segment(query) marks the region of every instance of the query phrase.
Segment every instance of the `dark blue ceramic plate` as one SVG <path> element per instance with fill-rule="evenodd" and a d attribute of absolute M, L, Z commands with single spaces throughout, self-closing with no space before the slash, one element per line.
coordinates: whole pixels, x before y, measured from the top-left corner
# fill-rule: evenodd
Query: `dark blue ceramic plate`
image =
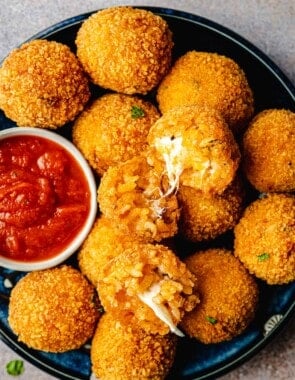
<path fill-rule="evenodd" d="M 295 88 L 277 66 L 266 56 L 254 46 L 235 33 L 213 22 L 198 16 L 174 10 L 149 7 L 148 9 L 160 15 L 167 20 L 174 35 L 175 46 L 174 57 L 184 54 L 188 50 L 196 50 L 216 52 L 233 58 L 244 70 L 255 95 L 256 105 L 256 112 L 268 108 L 286 108 L 295 111 Z M 244 362 L 256 353 L 279 332 L 293 314 L 295 310 L 295 283 L 283 286 L 268 286 L 263 283 L 259 283 L 261 293 L 259 309 L 254 321 L 243 334 L 229 342 L 205 346 L 193 340 L 183 338 L 180 343 L 175 363 L 170 378 L 175 380 L 202 379 L 216 378 Z M 60 354 L 50 354 L 30 349 L 18 342 L 8 325 L 7 320 L 8 299 L 12 286 L 25 274 L 0 268 L 0 337 L 15 351 L 41 369 L 61 379 L 89 379 L 91 375 L 91 369 L 89 357 L 89 346 L 85 345 L 82 349 Z M 87 13 L 61 22 L 39 33 L 31 38 L 46 38 L 67 44 L 75 51 L 75 36 L 81 24 L 91 13 Z M 14 126 L 13 122 L 9 120 L 0 111 L 0 130 Z M 66 126 L 59 132 L 69 137 L 70 126 Z M 231 246 L 232 241 L 229 235 L 226 245 Z M 93 89 L 95 95 L 101 90 Z"/>

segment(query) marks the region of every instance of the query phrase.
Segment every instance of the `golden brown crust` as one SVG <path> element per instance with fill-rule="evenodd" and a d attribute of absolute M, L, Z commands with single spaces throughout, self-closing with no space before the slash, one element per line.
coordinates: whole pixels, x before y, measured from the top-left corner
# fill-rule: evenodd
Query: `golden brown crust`
<path fill-rule="evenodd" d="M 244 331 L 254 317 L 258 300 L 258 288 L 254 279 L 247 271 L 237 258 L 234 257 L 231 252 L 224 249 L 208 249 L 210 250 L 197 252 L 186 259 L 185 262 L 191 272 L 197 276 L 198 282 L 198 289 L 200 296 L 200 302 L 193 311 L 186 314 L 181 323 L 181 327 L 188 335 L 197 339 L 206 344 L 212 343 L 216 343 L 231 339 Z"/>
<path fill-rule="evenodd" d="M 163 380 L 167 375 L 173 363 L 176 349 L 176 336 L 169 334 L 164 336 L 156 334 L 149 334 L 138 327 L 123 324 L 114 319 L 110 313 L 106 313 L 102 317 L 99 323 L 92 342 L 91 351 L 91 359 L 93 372 L 98 378 L 106 380 L 135 380 L 133 379 L 144 380 L 150 379 L 157 380 Z"/>
<path fill-rule="evenodd" d="M 295 190 L 295 113 L 284 109 L 269 109 L 261 112 L 253 119 L 245 133 L 243 140 L 243 165 L 247 178 L 256 189 L 262 192 L 290 192 Z"/>
<path fill-rule="evenodd" d="M 90 96 L 88 81 L 80 63 L 77 58 L 66 45 L 54 41 L 40 40 L 35 40 L 24 44 L 19 48 L 12 51 L 4 61 L 0 71 L 0 106 L 8 117 L 15 121 L 19 126 L 49 128 L 55 129 L 74 119 L 77 114 L 82 111 Z"/>
<path fill-rule="evenodd" d="M 219 111 L 235 134 L 241 131 L 241 130 L 252 116 L 254 109 L 252 92 L 247 81 L 245 74 L 238 64 L 228 57 L 214 53 L 193 51 L 189 51 L 182 56 L 175 62 L 170 71 L 165 77 L 158 88 L 157 98 L 161 112 L 165 113 L 169 110 L 178 106 L 195 104 L 201 106 L 209 106 Z"/>
<path fill-rule="evenodd" d="M 95 301 L 96 294 L 94 288 L 83 276 L 79 271 L 71 267 L 64 266 L 46 270 L 31 272 L 21 279 L 12 290 L 9 305 L 9 312 L 8 321 L 14 333 L 18 335 L 18 339 L 30 347 L 44 351 L 55 352 L 62 352 L 78 348 L 84 344 L 87 340 L 93 336 L 97 321 L 100 315 L 98 309 L 98 305 Z"/>
<path fill-rule="evenodd" d="M 150 128 L 160 116 L 156 107 L 149 102 L 138 97 L 119 94 L 108 94 L 99 98 L 86 109 L 82 113 L 76 121 L 73 127 L 73 141 L 99 175 L 102 175 L 109 167 L 128 160 L 142 152 L 147 146 L 146 138 Z M 134 117 L 132 112 L 135 106 L 142 111 L 142 116 Z"/>
<path fill-rule="evenodd" d="M 201 192 L 190 187 L 180 186 L 179 191 L 177 195 L 181 211 L 181 215 L 179 223 L 179 232 L 187 239 L 194 242 L 205 240 L 213 239 L 229 230 L 233 229 L 241 216 L 243 208 L 245 196 L 240 179 L 238 177 L 220 194 L 213 194 L 205 195 Z"/>
<path fill-rule="evenodd" d="M 128 235 L 122 233 L 112 219 L 108 219 L 103 216 L 97 219 L 93 227 L 78 253 L 78 259 L 80 270 L 96 288 L 98 284 L 98 281 L 102 279 L 104 266 L 110 262 L 115 257 L 123 252 L 128 247 L 136 244 L 135 239 L 130 239 Z"/>
<path fill-rule="evenodd" d="M 234 229 L 235 236 L 234 247 L 234 253 L 243 263 L 251 273 L 270 284 L 281 284 L 288 283 L 295 280 L 295 227 L 294 223 L 295 217 L 295 197 L 291 195 L 277 194 L 268 194 L 268 196 L 262 199 L 258 199 L 248 206 L 239 222 Z"/>
<path fill-rule="evenodd" d="M 172 34 L 165 20 L 149 11 L 125 6 L 108 8 L 95 13 L 84 22 L 78 32 L 76 40 L 77 54 L 87 72 L 95 84 L 121 93 L 132 94 L 138 93 L 145 94 L 156 86 L 169 69 L 173 44 L 172 39 Z"/>
<path fill-rule="evenodd" d="M 125 250 L 123 254 L 116 257 L 104 268 L 104 276 L 99 283 L 98 288 L 101 301 L 106 311 L 110 312 L 120 318 L 126 315 L 133 316 L 133 322 L 138 323 L 140 327 L 149 332 L 155 333 L 166 334 L 169 332 L 169 326 L 158 318 L 152 309 L 143 302 L 139 297 L 139 295 L 151 289 L 152 285 L 159 285 L 159 292 L 153 298 L 156 303 L 167 307 L 171 316 L 173 322 L 176 326 L 180 321 L 185 311 L 189 311 L 193 309 L 198 302 L 198 298 L 194 283 L 195 278 L 186 267 L 171 250 L 166 247 L 161 245 L 141 244 Z"/>

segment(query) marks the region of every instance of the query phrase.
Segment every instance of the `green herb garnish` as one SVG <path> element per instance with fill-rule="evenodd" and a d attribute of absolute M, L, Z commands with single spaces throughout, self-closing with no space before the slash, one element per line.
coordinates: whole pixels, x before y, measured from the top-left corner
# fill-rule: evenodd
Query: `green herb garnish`
<path fill-rule="evenodd" d="M 217 319 L 215 318 L 210 316 L 206 316 L 206 320 L 213 325 L 217 323 Z"/>
<path fill-rule="evenodd" d="M 259 262 L 261 262 L 269 259 L 270 255 L 267 253 L 263 253 L 259 255 L 257 255 L 257 257 Z"/>
<path fill-rule="evenodd" d="M 131 117 L 135 119 L 140 118 L 145 116 L 145 114 L 144 110 L 140 107 L 135 105 L 131 107 Z"/>
<path fill-rule="evenodd" d="M 12 376 L 17 376 L 23 373 L 24 371 L 24 362 L 21 360 L 13 360 L 8 363 L 7 362 L 6 369 L 8 374 Z"/>

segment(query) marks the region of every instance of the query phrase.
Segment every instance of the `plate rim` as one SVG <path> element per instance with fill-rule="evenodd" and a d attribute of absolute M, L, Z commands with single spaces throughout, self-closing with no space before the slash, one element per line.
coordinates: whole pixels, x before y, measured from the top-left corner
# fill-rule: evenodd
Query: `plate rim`
<path fill-rule="evenodd" d="M 290 79 L 274 61 L 260 49 L 251 42 L 236 32 L 227 27 L 207 18 L 194 13 L 183 11 L 179 9 L 153 6 L 138 6 L 132 5 L 131 7 L 136 8 L 145 9 L 162 16 L 179 19 L 196 24 L 206 29 L 209 29 L 239 45 L 258 60 L 274 75 L 289 94 L 295 104 L 295 88 Z M 204 371 L 197 377 L 190 375 L 186 376 L 185 379 L 196 380 L 207 380 L 221 376 L 238 367 L 253 357 L 259 352 L 279 334 L 288 324 L 295 315 L 295 299 L 285 312 L 282 319 L 271 331 L 248 350 L 238 353 L 233 360 L 229 359 L 225 361 L 225 364 L 217 364 L 209 371 Z M 13 340 L 0 325 L 0 339 L 15 352 L 33 365 L 49 374 L 64 380 L 87 380 L 89 376 L 65 373 L 47 364 L 45 359 L 42 361 L 29 352 L 30 349 L 24 346 L 19 342 Z M 68 27 L 81 23 L 94 13 L 108 7 L 104 7 L 70 17 L 60 21 L 36 33 L 14 48 L 16 48 L 27 42 L 37 39 L 42 39 L 50 37 L 53 34 L 60 32 Z M 0 63 L 0 66 L 5 59 L 6 56 Z"/>

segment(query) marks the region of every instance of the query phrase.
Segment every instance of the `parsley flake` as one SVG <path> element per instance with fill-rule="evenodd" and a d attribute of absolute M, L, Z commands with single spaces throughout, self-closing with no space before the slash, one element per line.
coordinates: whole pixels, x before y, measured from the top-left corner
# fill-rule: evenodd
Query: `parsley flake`
<path fill-rule="evenodd" d="M 213 325 L 217 323 L 217 319 L 213 317 L 209 316 L 206 316 L 206 320 L 211 324 Z"/>
<path fill-rule="evenodd" d="M 257 255 L 257 257 L 259 262 L 261 262 L 269 259 L 270 255 L 267 253 L 263 253 L 259 255 Z"/>
<path fill-rule="evenodd" d="M 17 376 L 23 373 L 24 371 L 24 362 L 21 360 L 13 360 L 8 363 L 7 362 L 6 369 L 8 374 L 12 376 Z"/>
<path fill-rule="evenodd" d="M 145 116 L 145 112 L 144 111 L 141 107 L 135 105 L 131 107 L 131 117 L 134 119 L 140 118 Z"/>

